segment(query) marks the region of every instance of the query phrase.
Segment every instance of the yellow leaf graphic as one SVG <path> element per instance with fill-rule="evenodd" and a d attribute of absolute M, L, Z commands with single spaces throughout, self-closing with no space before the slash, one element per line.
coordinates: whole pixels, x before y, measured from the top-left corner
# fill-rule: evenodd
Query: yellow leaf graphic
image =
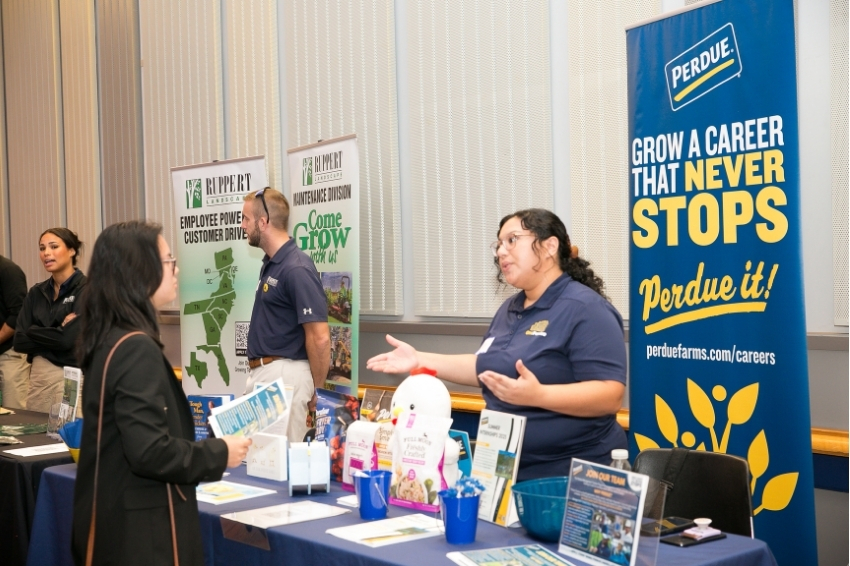
<path fill-rule="evenodd" d="M 764 509 L 772 511 L 779 511 L 785 508 L 790 502 L 793 496 L 799 474 L 796 472 L 792 472 L 779 475 L 768 481 L 764 488 L 761 505 L 753 514 Z"/>
<path fill-rule="evenodd" d="M 715 412 L 711 401 L 706 393 L 692 380 L 688 377 L 687 382 L 687 390 L 689 402 L 692 412 L 699 423 L 704 427 L 711 429 L 715 423 Z"/>
<path fill-rule="evenodd" d="M 678 425 L 675 415 L 670 407 L 657 393 L 655 396 L 655 405 L 657 421 L 661 432 L 665 439 L 672 443 L 674 447 L 677 446 L 678 432 Z"/>
<path fill-rule="evenodd" d="M 759 385 L 757 382 L 743 388 L 734 394 L 729 402 L 727 410 L 728 418 L 731 423 L 737 425 L 743 424 L 750 419 L 755 409 L 758 397 Z"/>
<path fill-rule="evenodd" d="M 650 438 L 640 434 L 634 433 L 635 440 L 637 444 L 640 451 L 647 449 L 654 448 L 660 448 L 656 442 Z"/>
<path fill-rule="evenodd" d="M 762 476 L 767 469 L 769 462 L 769 452 L 766 438 L 765 431 L 761 430 L 756 436 L 752 442 L 748 450 L 747 457 L 751 472 L 754 478 L 758 478 Z"/>
<path fill-rule="evenodd" d="M 756 436 L 748 448 L 747 458 L 752 476 L 751 487 L 751 494 L 755 493 L 757 479 L 763 475 L 767 469 L 769 464 L 769 451 L 765 433 L 762 429 Z"/>

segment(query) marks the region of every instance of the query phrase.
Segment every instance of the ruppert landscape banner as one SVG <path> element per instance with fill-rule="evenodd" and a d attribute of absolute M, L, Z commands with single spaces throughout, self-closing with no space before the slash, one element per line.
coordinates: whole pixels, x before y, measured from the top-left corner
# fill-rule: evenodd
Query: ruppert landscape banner
<path fill-rule="evenodd" d="M 357 139 L 355 135 L 350 135 L 288 150 L 290 178 L 290 234 L 300 249 L 312 258 L 320 274 L 327 301 L 327 311 L 331 337 L 331 357 L 327 388 L 337 389 L 351 387 L 340 391 L 356 395 L 358 382 L 360 258 L 359 234 L 360 200 L 359 181 L 360 177 Z"/>
<path fill-rule="evenodd" d="M 217 394 L 232 393 L 239 396 L 243 393 L 248 376 L 247 353 L 247 338 L 257 281 L 263 253 L 259 248 L 251 248 L 241 227 L 242 211 L 245 194 L 267 187 L 268 183 L 264 156 L 259 156 L 175 168 L 171 170 L 178 238 L 175 248 L 179 269 L 179 293 L 181 320 L 181 353 L 183 368 L 183 387 L 187 394 Z"/>
<path fill-rule="evenodd" d="M 737 455 L 749 461 L 755 536 L 766 541 L 781 564 L 817 564 L 804 302 L 802 279 L 799 170 L 794 17 L 792 0 L 726 0 L 698 6 L 662 19 L 641 23 L 627 30 L 629 108 L 630 274 L 630 395 L 632 448 L 682 447 Z"/>

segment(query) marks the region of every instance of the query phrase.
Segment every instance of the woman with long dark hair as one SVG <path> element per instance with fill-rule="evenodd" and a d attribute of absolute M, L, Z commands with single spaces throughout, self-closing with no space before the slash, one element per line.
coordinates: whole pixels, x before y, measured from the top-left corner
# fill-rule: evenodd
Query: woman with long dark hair
<path fill-rule="evenodd" d="M 203 556 L 195 488 L 198 482 L 220 480 L 226 466 L 238 466 L 246 455 L 250 439 L 227 437 L 194 442 L 194 424 L 185 394 L 161 348 L 156 311 L 176 298 L 178 268 L 158 225 L 141 222 L 125 222 L 106 227 L 95 243 L 89 270 L 89 283 L 81 299 L 78 356 L 87 380 L 83 395 L 84 428 L 75 491 L 72 548 L 76 564 L 84 564 L 89 551 L 95 564 L 173 564 L 203 564 Z"/>
<path fill-rule="evenodd" d="M 51 275 L 48 279 L 33 286 L 28 292 L 18 316 L 14 339 L 14 350 L 26 354 L 31 366 L 28 391 L 25 408 L 32 411 L 48 413 L 52 404 L 61 402 L 64 382 L 64 366 L 76 366 L 74 347 L 79 331 L 75 318 L 78 306 L 77 300 L 86 282 L 86 277 L 76 266 L 81 254 L 83 245 L 75 233 L 64 227 L 46 229 L 39 238 L 39 256 L 45 269 Z"/>
<path fill-rule="evenodd" d="M 527 209 L 505 216 L 500 223 L 497 239 L 491 246 L 499 272 L 498 280 L 519 289 L 518 293 L 504 302 L 495 315 L 477 354 L 449 355 L 422 352 L 388 335 L 386 340 L 396 349 L 369 359 L 368 369 L 392 373 L 407 373 L 420 365 L 435 369 L 439 378 L 464 385 L 481 386 L 487 408 L 528 417 L 518 475 L 519 480 L 568 475 L 573 457 L 608 465 L 612 449 L 626 448 L 626 435 L 614 418 L 622 403 L 626 379 L 626 357 L 622 318 L 604 295 L 603 282 L 574 250 L 563 222 L 552 212 L 542 209 Z"/>

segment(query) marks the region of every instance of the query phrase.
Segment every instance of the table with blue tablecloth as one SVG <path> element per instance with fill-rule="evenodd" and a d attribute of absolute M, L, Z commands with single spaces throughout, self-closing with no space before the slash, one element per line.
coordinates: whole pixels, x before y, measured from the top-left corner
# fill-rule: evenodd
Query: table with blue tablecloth
<path fill-rule="evenodd" d="M 268 529 L 267 533 L 270 550 L 265 550 L 227 539 L 223 535 L 220 516 L 226 513 L 276 505 L 306 498 L 335 506 L 337 497 L 349 494 L 333 483 L 331 493 L 297 494 L 291 498 L 288 494 L 288 484 L 248 477 L 244 466 L 232 471 L 226 480 L 276 490 L 275 494 L 222 505 L 199 504 L 206 564 L 250 566 L 289 563 L 364 566 L 454 564 L 445 556 L 448 552 L 531 544 L 537 543 L 525 535 L 524 529 L 507 529 L 480 520 L 476 540 L 473 544 L 457 546 L 449 545 L 442 536 L 376 548 L 372 548 L 337 538 L 326 533 L 327 529 L 356 524 L 361 521 L 357 510 L 340 516 Z M 28 562 L 32 566 L 48 564 L 59 566 L 72 564 L 70 556 L 70 541 L 73 489 L 76 473 L 76 464 L 50 468 L 44 472 L 39 493 Z M 767 544 L 759 540 L 729 534 L 726 539 L 686 548 L 660 544 L 657 564 L 667 566 L 691 565 L 720 566 L 777 566 Z M 412 512 L 392 505 L 388 517 L 398 517 Z M 556 551 L 558 545 L 547 543 L 546 547 Z"/>

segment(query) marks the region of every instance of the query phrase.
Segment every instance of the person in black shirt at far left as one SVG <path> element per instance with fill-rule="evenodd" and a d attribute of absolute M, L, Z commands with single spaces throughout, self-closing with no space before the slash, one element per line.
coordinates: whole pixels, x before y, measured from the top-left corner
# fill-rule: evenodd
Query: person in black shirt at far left
<path fill-rule="evenodd" d="M 25 355 L 13 349 L 14 335 L 18 316 L 27 292 L 26 276 L 21 268 L 10 259 L 0 256 L 0 382 L 2 382 L 2 406 L 15 409 L 25 409 L 29 385 L 30 366 Z"/>

